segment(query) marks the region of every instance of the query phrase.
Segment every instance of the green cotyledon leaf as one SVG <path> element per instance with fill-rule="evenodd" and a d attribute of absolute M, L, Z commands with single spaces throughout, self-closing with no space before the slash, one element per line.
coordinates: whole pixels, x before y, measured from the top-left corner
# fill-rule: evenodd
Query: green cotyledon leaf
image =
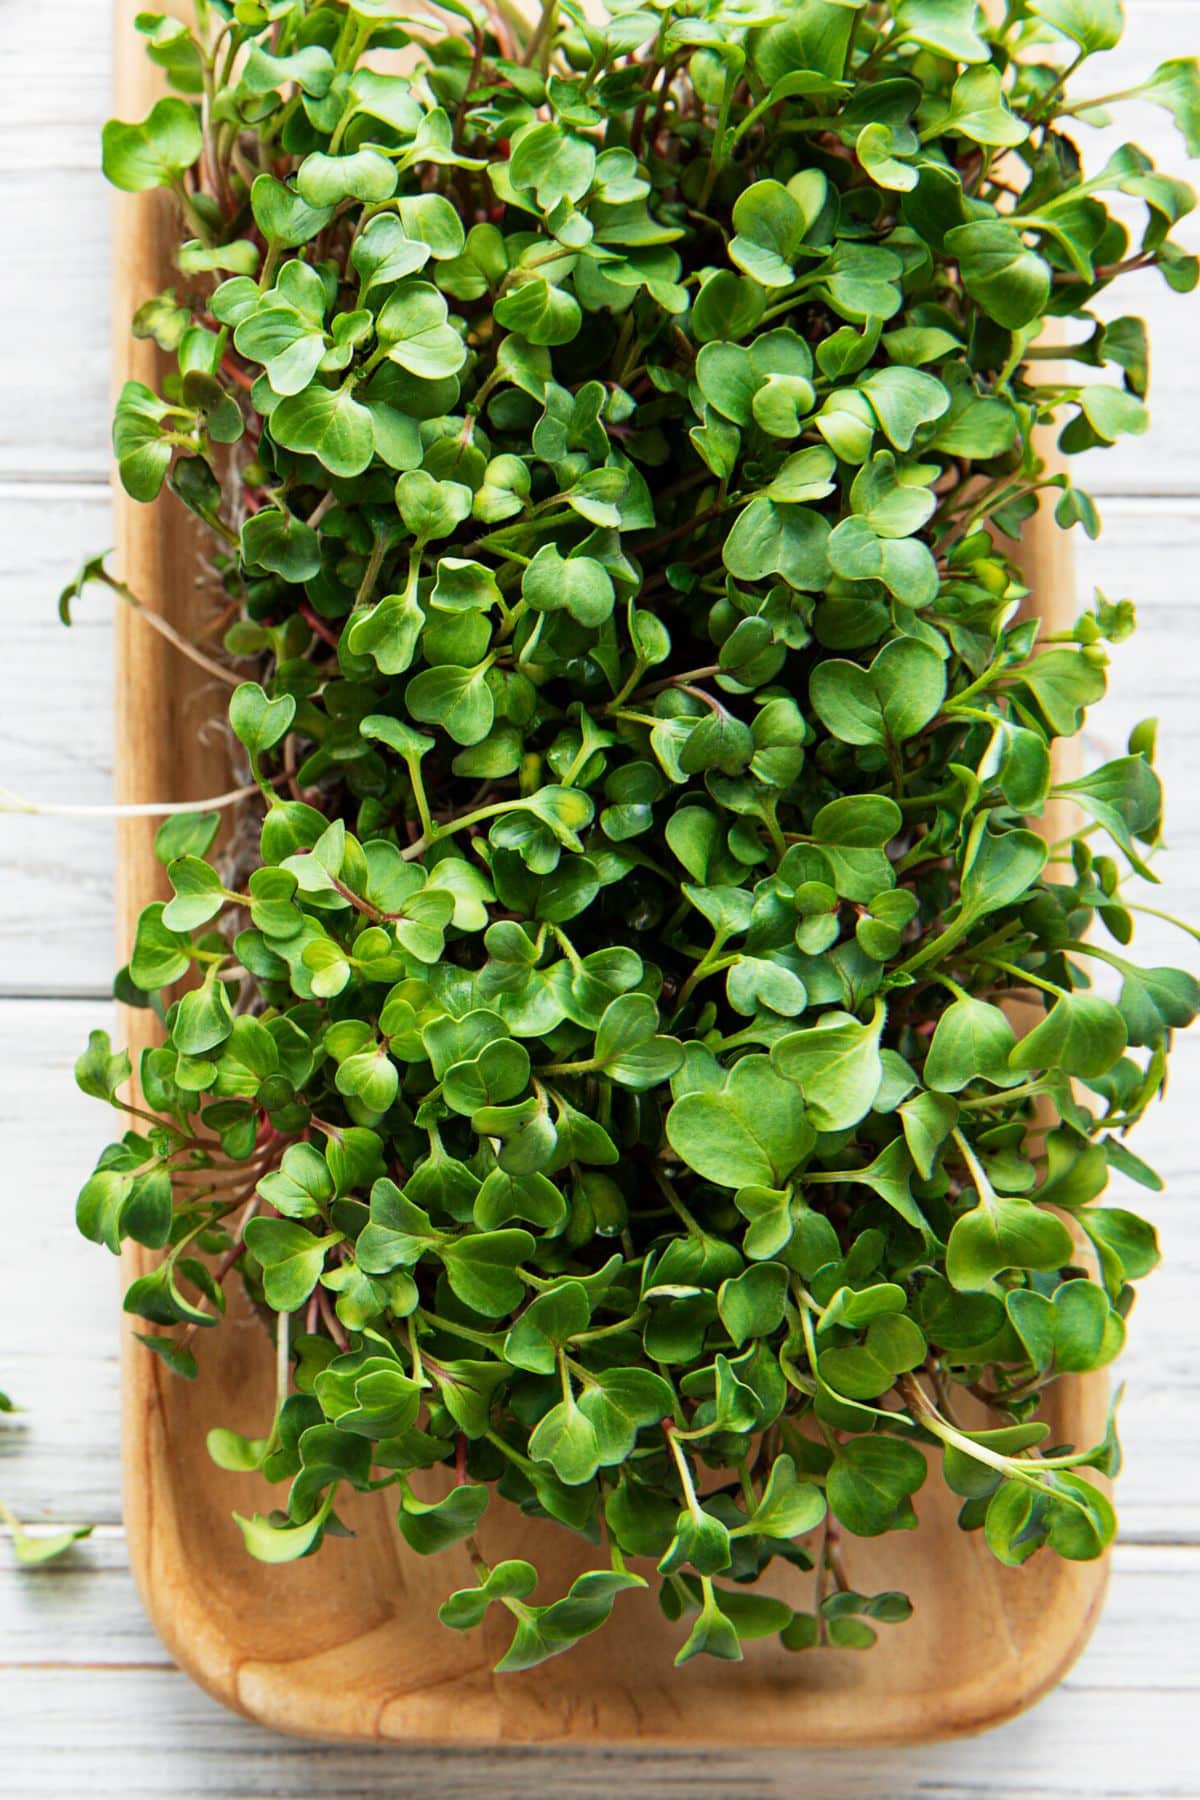
<path fill-rule="evenodd" d="M 884 1006 L 877 1002 L 870 1023 L 864 1024 L 846 1014 L 826 1013 L 814 1028 L 785 1035 L 776 1044 L 770 1057 L 775 1070 L 799 1089 L 809 1122 L 819 1130 L 840 1130 L 863 1119 L 874 1101 L 884 1076 L 878 1048 L 886 1017 Z"/>
<path fill-rule="evenodd" d="M 933 648 L 917 639 L 901 638 L 883 647 L 867 669 L 840 659 L 819 663 L 810 681 L 810 699 L 822 723 L 835 738 L 852 745 L 883 745 L 903 742 L 921 730 L 937 714 L 947 690 L 944 662 Z"/>
<path fill-rule="evenodd" d="M 782 1078 L 766 1057 L 757 1055 L 740 1059 L 718 1087 L 685 1094 L 674 1103 L 666 1123 L 669 1142 L 685 1163 L 703 1177 L 729 1189 L 751 1186 L 780 1187 L 802 1161 L 815 1143 L 815 1133 L 791 1082 Z"/>
<path fill-rule="evenodd" d="M 954 1222 L 947 1249 L 947 1273 L 953 1286 L 964 1292 L 986 1288 L 998 1274 L 1008 1269 L 1054 1270 L 1071 1261 L 1074 1247 L 1070 1232 L 1059 1217 L 1020 1197 L 994 1196 L 984 1198 Z"/>
<path fill-rule="evenodd" d="M 135 125 L 113 120 L 105 126 L 103 137 L 103 167 L 106 178 L 116 186 L 132 193 L 174 183 L 198 160 L 204 143 L 196 108 L 184 99 L 169 97 L 158 100 L 145 120 Z"/>

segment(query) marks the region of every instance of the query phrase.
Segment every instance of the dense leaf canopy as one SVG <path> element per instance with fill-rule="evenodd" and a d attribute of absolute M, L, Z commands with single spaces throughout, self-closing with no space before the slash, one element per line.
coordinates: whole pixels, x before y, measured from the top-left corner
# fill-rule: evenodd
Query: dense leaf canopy
<path fill-rule="evenodd" d="M 1124 1136 L 1162 1087 L 1170 1038 L 1200 1007 L 1191 976 L 1126 960 L 1136 912 L 1121 883 L 1149 879 L 1162 814 L 1150 726 L 1104 768 L 1056 785 L 1055 744 L 1078 733 L 1133 609 L 1104 600 L 1049 638 L 1009 553 L 1039 503 L 1093 534 L 1097 507 L 1044 453 L 1051 425 L 1064 458 L 1145 430 L 1148 355 L 1142 323 L 1095 304 L 1130 269 L 1191 290 L 1198 265 L 1171 237 L 1194 197 L 1132 144 L 1086 175 L 1071 132 L 1124 98 L 1089 95 L 1087 59 L 1119 39 L 1120 1 L 1012 0 L 997 24 L 970 0 L 613 0 L 606 24 L 559 0 L 524 28 L 509 4 L 445 0 L 438 15 L 375 0 L 197 0 L 195 28 L 145 13 L 138 24 L 176 91 L 142 121 L 106 127 L 104 168 L 122 189 L 170 188 L 183 218 L 175 289 L 146 299 L 134 325 L 174 359 L 157 390 L 130 382 L 116 411 L 120 477 L 139 501 L 167 486 L 207 528 L 215 603 L 226 612 L 234 757 L 262 795 L 234 834 L 214 814 L 173 817 L 157 840 L 175 897 L 145 910 L 118 994 L 162 1012 L 166 1038 L 140 1065 L 142 1107 L 81 1192 L 80 1228 L 115 1252 L 127 1237 L 165 1254 L 126 1296 L 150 1346 L 189 1375 L 236 1270 L 279 1340 L 280 1399 L 257 1441 L 214 1431 L 215 1460 L 286 1485 L 279 1512 L 240 1522 L 252 1555 L 290 1561 L 338 1531 L 342 1492 L 387 1486 L 413 1554 L 469 1542 L 479 1583 L 446 1599 L 444 1623 L 469 1630 L 496 1604 L 515 1621 L 503 1669 L 525 1669 L 603 1625 L 620 1593 L 656 1580 L 682 1649 L 732 1659 L 756 1636 L 861 1648 L 910 1609 L 902 1594 L 858 1594 L 837 1539 L 911 1528 L 924 1481 L 943 1476 L 1000 1561 L 1098 1555 L 1114 1531 L 1109 1501 L 1081 1470 L 1112 1470 L 1116 1439 L 1041 1452 L 1046 1388 L 1118 1353 L 1133 1289 L 1158 1257 L 1151 1225 L 1101 1201 L 1109 1169 L 1157 1188 Z M 607 1546 L 567 1595 L 545 1593 L 528 1562 L 487 1562 L 473 1534 L 507 1504 Z M 1200 75 L 1177 59 L 1143 88 L 1200 151 Z M 85 1091 L 123 1107 L 130 1063 L 97 1032 L 77 1071 Z M 1075 801 L 1083 826 L 1053 845 L 1033 829 L 1056 798 Z M 812 1602 L 772 1591 L 777 1564 L 815 1570 Z"/>

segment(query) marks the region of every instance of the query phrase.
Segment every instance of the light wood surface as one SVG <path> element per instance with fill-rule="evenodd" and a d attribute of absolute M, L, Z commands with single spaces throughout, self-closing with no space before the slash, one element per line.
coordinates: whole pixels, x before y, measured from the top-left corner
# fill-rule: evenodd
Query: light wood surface
<path fill-rule="evenodd" d="M 0 1382 L 30 1409 L 20 1422 L 0 1426 L 0 1491 L 24 1516 L 105 1522 L 67 1563 L 18 1577 L 0 1546 L 0 1795 L 119 1795 L 438 1796 L 520 1793 L 681 1795 L 944 1796 L 1200 1796 L 1189 1723 L 1200 1661 L 1200 1520 L 1193 1497 L 1200 1437 L 1200 1375 L 1194 1297 L 1200 1274 L 1200 1165 L 1189 1123 L 1200 1101 L 1200 1041 L 1179 1044 L 1171 1098 L 1149 1121 L 1137 1145 L 1167 1177 L 1167 1194 L 1152 1201 L 1167 1254 L 1132 1322 L 1122 1423 L 1128 1458 L 1118 1489 L 1123 1539 L 1102 1624 L 1080 1667 L 1031 1717 L 983 1739 L 896 1754 L 869 1750 L 731 1755 L 378 1751 L 293 1745 L 220 1710 L 173 1668 L 145 1622 L 127 1574 L 118 1500 L 115 1281 L 101 1253 L 73 1237 L 71 1199 L 107 1129 L 101 1109 L 70 1092 L 70 1065 L 92 1026 L 104 1023 L 114 915 L 112 833 L 104 824 L 0 818 L 0 1119 L 9 1178 L 0 1189 L 7 1278 L 0 1318 Z M 103 0 L 59 0 L 55 8 L 0 8 L 0 41 L 23 65 L 0 128 L 0 224 L 17 253 L 6 276 L 6 322 L 23 352 L 11 359 L 0 431 L 0 572 L 13 668 L 0 729 L 0 781 L 46 799 L 101 801 L 110 782 L 109 619 L 102 594 L 83 606 L 73 634 L 53 619 L 53 594 L 83 554 L 112 540 L 106 505 L 108 202 L 97 172 L 97 127 L 108 111 L 109 21 Z M 1200 913 L 1200 740 L 1193 691 L 1200 660 L 1200 623 L 1192 593 L 1200 541 L 1200 366 L 1190 352 L 1195 311 L 1149 281 L 1122 308 L 1149 312 L 1158 368 L 1152 438 L 1092 460 L 1091 485 L 1104 499 L 1105 537 L 1095 546 L 1076 538 L 1080 605 L 1095 583 L 1139 600 L 1139 637 L 1115 653 L 1112 698 L 1090 721 L 1091 758 L 1119 753 L 1132 722 L 1159 713 L 1172 850 L 1155 904 Z M 1200 49 L 1200 23 L 1191 0 L 1129 0 L 1129 38 L 1104 86 L 1122 87 L 1161 57 Z M 1138 945 L 1152 961 L 1187 961 L 1186 941 L 1148 920 Z M 1130 133 L 1174 163 L 1169 122 L 1146 109 Z M 53 1300 L 38 1280 L 48 1257 L 58 1272 Z M 46 1223 L 40 1240 L 27 1231 L 31 1206 Z"/>

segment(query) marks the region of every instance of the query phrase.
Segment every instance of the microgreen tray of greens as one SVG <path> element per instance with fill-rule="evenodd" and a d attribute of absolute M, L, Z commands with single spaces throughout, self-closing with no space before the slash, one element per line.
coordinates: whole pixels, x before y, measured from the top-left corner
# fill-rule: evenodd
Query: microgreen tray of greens
<path fill-rule="evenodd" d="M 163 1254 L 124 1297 L 147 1347 L 189 1378 L 242 1282 L 279 1368 L 277 1409 L 254 1440 L 215 1428 L 212 1457 L 279 1485 L 278 1510 L 238 1520 L 250 1555 L 285 1563 L 345 1534 L 344 1496 L 376 1489 L 415 1556 L 466 1544 L 475 1583 L 447 1594 L 440 1619 L 465 1632 L 497 1606 L 512 1617 L 502 1670 L 524 1670 L 647 1603 L 679 1622 L 679 1655 L 740 1659 L 750 1639 L 859 1648 L 912 1611 L 901 1590 L 855 1589 L 854 1540 L 917 1529 L 922 1487 L 945 1481 L 999 1562 L 1098 1557 L 1112 1538 L 1117 1441 L 1053 1443 L 1045 1396 L 1120 1352 L 1134 1286 L 1158 1261 L 1153 1224 L 1103 1198 L 1110 1173 L 1159 1189 L 1126 1136 L 1164 1086 L 1171 1038 L 1200 1008 L 1190 974 L 1129 959 L 1162 831 L 1152 723 L 1119 756 L 1068 781 L 1056 748 L 1079 734 L 1135 613 L 1105 598 L 1050 634 L 1010 557 L 1039 503 L 1094 536 L 1098 509 L 1066 471 L 1072 457 L 1146 430 L 1147 332 L 1107 302 L 1125 274 L 1148 270 L 1186 294 L 1199 267 L 1171 237 L 1194 195 L 1131 143 L 1086 173 L 1075 138 L 1122 113 L 1086 65 L 1122 36 L 1120 0 L 1012 0 L 989 19 L 971 0 L 668 0 L 591 15 L 561 0 L 527 23 L 507 0 L 408 11 L 388 0 L 196 0 L 191 21 L 140 14 L 144 46 L 174 92 L 104 133 L 104 170 L 125 191 L 170 190 L 180 217 L 174 285 L 144 299 L 132 328 L 172 358 L 158 386 L 126 384 L 113 429 L 120 480 L 143 503 L 167 490 L 197 517 L 225 653 L 180 645 L 228 685 L 233 765 L 252 794 L 225 835 L 220 810 L 175 812 L 156 839 L 174 898 L 145 908 L 117 994 L 164 1024 L 137 1070 L 96 1031 L 76 1075 L 127 1119 L 79 1196 L 80 1229 L 115 1253 L 126 1239 Z M 486 1561 L 513 1508 L 587 1541 L 593 1567 L 559 1593 L 525 1560 Z M 1138 89 L 1200 153 L 1200 73 L 1174 59 Z M 99 580 L 156 624 L 155 606 L 94 561 L 62 602 Z M 1058 800 L 1077 824 L 1055 842 L 1036 828 Z"/>

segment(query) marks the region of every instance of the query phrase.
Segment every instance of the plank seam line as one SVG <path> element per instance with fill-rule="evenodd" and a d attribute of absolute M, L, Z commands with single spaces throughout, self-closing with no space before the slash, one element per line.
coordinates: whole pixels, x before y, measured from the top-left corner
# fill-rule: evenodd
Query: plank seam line
<path fill-rule="evenodd" d="M 85 469 L 58 471 L 49 469 L 44 471 L 33 470 L 26 473 L 18 471 L 0 473 L 0 500 L 10 493 L 13 498 L 19 496 L 25 502 L 39 497 L 37 490 L 46 489 L 46 497 L 96 498 L 101 496 L 110 500 L 112 493 L 111 480 L 107 474 L 93 473 Z"/>
<path fill-rule="evenodd" d="M 85 989 L 43 989 L 39 988 L 17 989 L 0 991 L 0 1004 L 20 1005 L 37 1004 L 115 1004 L 111 988 L 98 987 Z"/>
<path fill-rule="evenodd" d="M 27 1672 L 85 1673 L 154 1673 L 159 1672 L 182 1673 L 174 1663 L 168 1660 L 152 1661 L 94 1661 L 74 1662 L 58 1660 L 38 1661 L 0 1661 L 0 1673 Z"/>

